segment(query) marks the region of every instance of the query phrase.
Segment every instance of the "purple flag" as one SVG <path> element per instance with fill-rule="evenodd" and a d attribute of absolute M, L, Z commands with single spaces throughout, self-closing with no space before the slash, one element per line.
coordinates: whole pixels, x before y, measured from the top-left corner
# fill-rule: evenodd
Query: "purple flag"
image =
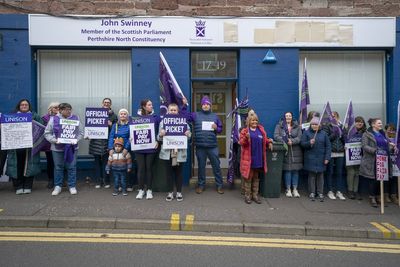
<path fill-rule="evenodd" d="M 184 106 L 183 101 L 184 96 L 171 70 L 162 53 L 160 51 L 160 64 L 159 68 L 160 72 L 159 84 L 160 90 L 160 116 L 164 116 L 167 112 L 168 105 L 172 103 L 176 103 L 181 111 L 183 106 Z"/>
<path fill-rule="evenodd" d="M 307 105 L 311 104 L 310 103 L 307 74 L 306 65 L 306 63 L 307 59 L 305 57 L 304 63 L 303 76 L 301 92 L 300 109 L 300 124 L 305 123 L 307 120 Z"/>
<path fill-rule="evenodd" d="M 45 148 L 49 149 L 49 144 L 47 140 L 44 137 L 45 126 L 36 121 L 32 120 L 32 129 L 33 145 L 31 153 L 32 156 L 36 155 L 39 152 L 45 150 Z"/>
<path fill-rule="evenodd" d="M 338 121 L 334 118 L 331 110 L 329 102 L 327 102 L 324 107 L 323 111 L 321 114 L 321 119 L 319 123 L 319 124 L 326 123 L 328 124 L 329 123 L 331 124 L 333 128 L 333 132 L 338 136 L 341 136 L 342 134 L 342 130 L 340 126 Z"/>
<path fill-rule="evenodd" d="M 397 119 L 397 125 L 396 132 L 395 143 L 397 148 L 396 163 L 396 164 L 400 170 L 400 155 L 399 157 L 400 149 L 400 101 L 398 102 Z"/>
<path fill-rule="evenodd" d="M 343 125 L 343 129 L 347 130 L 346 131 L 346 138 L 345 136 L 346 142 L 352 138 L 357 132 L 357 130 L 355 126 L 355 116 L 353 110 L 352 101 L 350 100 L 345 117 Z"/>

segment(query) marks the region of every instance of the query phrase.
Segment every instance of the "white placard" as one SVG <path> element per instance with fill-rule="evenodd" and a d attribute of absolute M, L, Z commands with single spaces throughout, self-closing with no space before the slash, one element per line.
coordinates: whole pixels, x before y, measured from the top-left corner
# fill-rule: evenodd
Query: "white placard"
<path fill-rule="evenodd" d="M 79 120 L 65 119 L 60 119 L 61 132 L 60 135 L 57 139 L 59 144 L 77 144 L 79 131 L 79 124 L 80 124 Z"/>
<path fill-rule="evenodd" d="M 155 132 L 155 127 L 154 123 L 145 123 L 143 124 L 134 124 L 129 126 L 130 128 L 130 135 L 132 140 L 131 143 L 131 150 L 134 151 L 141 150 L 154 149 L 156 145 Z"/>
<path fill-rule="evenodd" d="M 162 148 L 165 149 L 187 149 L 187 145 L 188 145 L 186 136 L 165 136 L 163 137 L 163 141 Z"/>
<path fill-rule="evenodd" d="M 212 121 L 203 121 L 202 124 L 202 130 L 205 131 L 214 131 L 214 128 L 213 130 L 212 125 L 215 123 Z"/>
<path fill-rule="evenodd" d="M 1 149 L 4 150 L 16 149 L 29 148 L 33 148 L 32 123 L 32 113 L 17 113 L 15 114 L 1 114 Z"/>

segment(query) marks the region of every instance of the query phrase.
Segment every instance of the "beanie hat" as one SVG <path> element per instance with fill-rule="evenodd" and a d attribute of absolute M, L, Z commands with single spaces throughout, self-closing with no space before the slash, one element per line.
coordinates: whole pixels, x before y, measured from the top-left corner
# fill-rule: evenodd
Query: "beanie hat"
<path fill-rule="evenodd" d="M 201 101 L 201 105 L 207 104 L 211 106 L 212 105 L 211 101 L 207 95 L 206 95 L 202 97 Z"/>
<path fill-rule="evenodd" d="M 129 115 L 129 111 L 127 109 L 123 108 L 119 110 L 118 114 L 119 116 L 121 112 L 125 112 L 128 116 Z"/>
<path fill-rule="evenodd" d="M 124 146 L 124 139 L 122 137 L 118 137 L 114 139 L 114 145 L 118 144 L 122 146 Z"/>
<path fill-rule="evenodd" d="M 317 117 L 313 117 L 310 122 L 311 126 L 313 124 L 317 124 L 318 126 L 320 119 Z"/>

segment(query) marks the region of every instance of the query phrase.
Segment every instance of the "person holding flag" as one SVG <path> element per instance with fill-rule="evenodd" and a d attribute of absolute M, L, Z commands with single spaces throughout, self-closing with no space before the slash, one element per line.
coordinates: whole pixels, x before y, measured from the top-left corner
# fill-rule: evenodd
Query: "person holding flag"
<path fill-rule="evenodd" d="M 285 193 L 287 197 L 294 197 L 299 198 L 300 196 L 297 189 L 298 185 L 299 175 L 299 170 L 301 170 L 303 166 L 303 155 L 302 150 L 300 146 L 302 131 L 297 121 L 293 119 L 293 115 L 292 112 L 285 112 L 284 116 L 276 126 L 274 133 L 274 139 L 285 144 L 287 151 L 284 158 L 283 169 L 283 174 L 285 182 L 286 189 Z M 293 191 L 290 190 L 293 186 Z"/>

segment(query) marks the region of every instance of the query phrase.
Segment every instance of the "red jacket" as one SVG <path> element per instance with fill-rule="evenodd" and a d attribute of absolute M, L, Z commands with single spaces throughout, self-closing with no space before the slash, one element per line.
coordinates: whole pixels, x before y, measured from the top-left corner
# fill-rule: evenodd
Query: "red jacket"
<path fill-rule="evenodd" d="M 249 139 L 247 136 L 249 132 L 249 128 L 247 127 L 248 128 L 243 128 L 240 133 L 240 138 L 239 142 L 241 146 L 241 151 L 240 170 L 241 174 L 245 179 L 249 179 L 250 172 L 251 168 L 251 144 Z M 263 136 L 263 151 L 264 171 L 266 174 L 267 170 L 266 155 L 267 146 L 271 141 L 267 137 L 267 135 L 264 129 L 264 127 L 259 124 L 257 127 L 261 132 Z"/>

